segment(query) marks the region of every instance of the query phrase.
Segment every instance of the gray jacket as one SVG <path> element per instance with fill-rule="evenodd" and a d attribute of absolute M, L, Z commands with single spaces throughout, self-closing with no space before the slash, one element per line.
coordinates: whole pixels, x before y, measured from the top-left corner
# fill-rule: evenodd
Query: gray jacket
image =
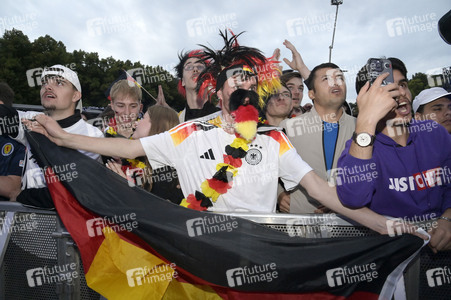
<path fill-rule="evenodd" d="M 328 129 L 323 127 L 323 123 L 314 106 L 310 112 L 301 115 L 291 119 L 286 119 L 279 126 L 284 128 L 288 137 L 300 156 L 313 168 L 317 175 L 325 180 L 329 179 L 326 169 L 326 165 L 323 144 L 323 131 Z M 348 114 L 343 110 L 343 114 L 339 120 L 338 134 L 332 167 L 336 168 L 338 159 L 345 147 L 346 141 L 350 139 L 355 129 L 355 125 L 356 119 Z M 290 194 L 290 213 L 312 213 L 321 203 L 310 197 L 305 189 L 299 186 Z"/>

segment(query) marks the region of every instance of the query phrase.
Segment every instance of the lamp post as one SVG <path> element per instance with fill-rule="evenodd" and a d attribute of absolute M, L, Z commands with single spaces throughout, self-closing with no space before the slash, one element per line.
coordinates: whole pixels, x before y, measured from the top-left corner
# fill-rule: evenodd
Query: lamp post
<path fill-rule="evenodd" d="M 331 0 L 331 5 L 335 5 L 336 7 L 336 11 L 334 25 L 332 40 L 332 42 L 330 46 L 329 47 L 329 63 L 331 62 L 331 58 L 334 41 L 336 25 L 337 20 L 338 12 L 339 5 L 343 4 L 343 0 Z"/>

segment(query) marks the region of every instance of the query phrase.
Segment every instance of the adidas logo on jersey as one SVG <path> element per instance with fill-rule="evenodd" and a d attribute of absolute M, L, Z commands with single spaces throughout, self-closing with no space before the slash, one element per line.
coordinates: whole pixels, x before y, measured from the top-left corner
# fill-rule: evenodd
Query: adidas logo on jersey
<path fill-rule="evenodd" d="M 205 159 L 215 160 L 215 157 L 211 148 L 209 150 L 204 153 L 204 154 L 200 156 L 200 158 Z"/>

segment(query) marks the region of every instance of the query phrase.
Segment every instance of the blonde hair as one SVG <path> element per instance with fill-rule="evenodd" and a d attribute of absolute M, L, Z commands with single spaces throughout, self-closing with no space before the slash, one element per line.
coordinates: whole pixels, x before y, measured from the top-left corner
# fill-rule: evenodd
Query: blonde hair
<path fill-rule="evenodd" d="M 179 119 L 176 111 L 171 108 L 158 105 L 154 105 L 149 107 L 146 113 L 149 115 L 151 122 L 151 128 L 149 134 L 149 136 L 161 133 L 167 131 L 172 128 L 179 124 Z"/>
<path fill-rule="evenodd" d="M 151 123 L 151 128 L 148 135 L 149 136 L 161 133 L 167 131 L 180 123 L 177 112 L 171 108 L 158 105 L 154 105 L 149 107 L 146 113 L 149 115 Z M 143 188 L 150 192 L 153 184 L 152 179 L 152 175 L 153 171 L 146 155 L 144 160 L 146 165 L 146 169 L 148 169 L 144 171 L 144 181 Z"/>
<path fill-rule="evenodd" d="M 116 98 L 120 96 L 124 97 L 129 96 L 136 99 L 140 102 L 141 102 L 142 98 L 142 92 L 140 88 L 133 83 L 127 80 L 123 79 L 116 82 L 112 87 L 110 91 L 110 94 L 112 102 L 114 102 Z"/>

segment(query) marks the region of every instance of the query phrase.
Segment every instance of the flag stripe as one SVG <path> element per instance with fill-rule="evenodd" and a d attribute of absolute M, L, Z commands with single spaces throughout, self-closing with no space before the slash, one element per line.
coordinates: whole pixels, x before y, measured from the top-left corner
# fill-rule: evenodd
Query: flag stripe
<path fill-rule="evenodd" d="M 166 262 L 175 263 L 177 272 L 181 275 L 176 281 L 211 287 L 224 298 L 228 299 L 258 297 L 262 294 L 276 295 L 309 294 L 328 297 L 332 295 L 338 299 L 354 296 L 358 293 L 379 294 L 387 276 L 401 263 L 422 246 L 423 242 L 420 238 L 410 235 L 393 237 L 379 236 L 352 238 L 320 239 L 304 239 L 290 236 L 244 219 L 237 218 L 233 220 L 229 217 L 211 213 L 194 211 L 181 207 L 159 198 L 139 188 L 130 188 L 123 178 L 76 151 L 56 146 L 41 135 L 32 133 L 33 138 L 29 140 L 37 157 L 45 157 L 44 153 L 52 153 L 45 158 L 50 162 L 40 162 L 41 166 L 75 163 L 78 177 L 64 184 L 80 203 L 80 207 L 93 213 L 82 212 L 84 217 L 99 216 L 111 217 L 134 213 L 139 226 L 131 232 L 122 232 L 118 234 Z M 327 270 L 369 264 L 374 262 L 378 276 L 370 282 L 361 281 L 350 284 L 337 284 L 330 286 L 326 274 Z M 273 263 L 278 276 L 270 280 L 230 285 L 228 274 L 231 270 L 268 266 Z M 78 234 L 86 236 L 87 230 L 77 230 L 81 225 L 68 214 L 63 213 L 69 231 L 75 240 Z M 221 225 L 227 222 L 236 222 L 233 230 L 205 231 L 209 222 L 219 219 Z M 99 240 L 93 248 L 82 255 L 89 256 L 82 261 L 90 265 L 103 240 Z M 203 227 L 194 227 L 195 220 L 204 224 Z M 63 199 L 69 195 L 62 194 Z M 70 202 L 70 206 L 78 205 Z"/>

